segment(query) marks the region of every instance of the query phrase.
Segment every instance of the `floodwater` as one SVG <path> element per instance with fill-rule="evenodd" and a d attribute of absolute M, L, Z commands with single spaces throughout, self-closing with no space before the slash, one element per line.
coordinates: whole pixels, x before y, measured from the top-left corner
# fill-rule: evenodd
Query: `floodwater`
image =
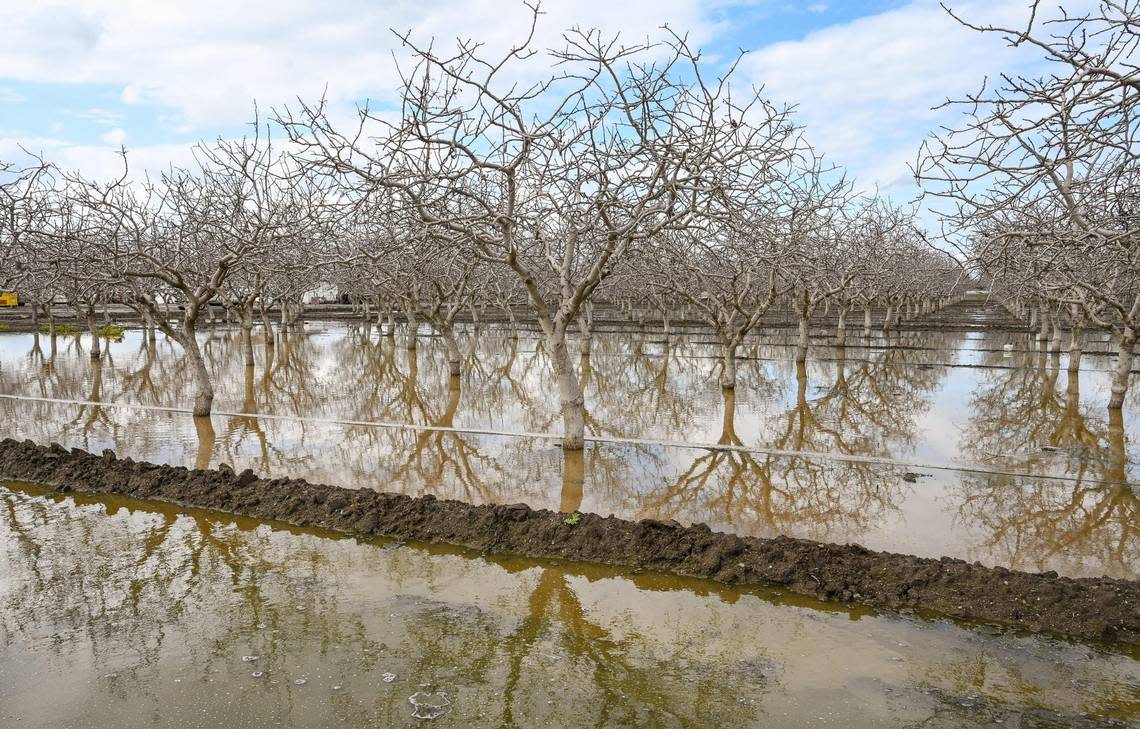
<path fill-rule="evenodd" d="M 312 322 L 270 347 L 255 335 L 256 367 L 243 367 L 238 331 L 219 327 L 201 335 L 217 383 L 216 414 L 208 420 L 131 405 L 189 407 L 193 386 L 177 346 L 160 336 L 154 346 L 133 330 L 92 362 L 85 337 L 0 334 L 0 394 L 95 403 L 81 404 L 0 398 L 0 434 L 199 468 L 224 462 L 270 477 L 288 476 L 347 486 L 494 503 L 526 502 L 534 507 L 706 523 L 715 529 L 762 536 L 783 534 L 929 556 L 947 555 L 987 564 L 1080 576 L 1140 577 L 1140 508 L 1137 442 L 1140 386 L 1134 386 L 1121 418 L 1109 419 L 1107 408 L 1111 345 L 1103 335 L 1092 336 L 1078 376 L 1067 373 L 1067 356 L 1044 353 L 1025 335 L 995 330 L 910 332 L 864 339 L 853 334 L 843 350 L 827 345 L 831 332 L 817 332 L 807 366 L 795 365 L 790 335 L 781 332 L 749 339 L 743 348 L 735 394 L 719 389 L 716 349 L 705 334 L 664 337 L 658 332 L 600 332 L 580 364 L 587 400 L 587 432 L 597 438 L 580 458 L 564 456 L 555 439 L 525 434 L 558 434 L 557 395 L 540 339 L 532 332 L 513 337 L 502 331 L 465 332 L 463 375 L 449 378 L 441 340 L 422 332 L 415 352 L 371 327 L 333 322 Z"/>
<path fill-rule="evenodd" d="M 587 566 L 471 556 L 456 550 L 350 539 L 118 498 L 52 494 L 31 486 L 0 483 L 0 726 L 62 729 L 240 727 L 398 727 L 420 725 L 430 716 L 438 727 L 862 727 L 1123 726 L 1140 720 L 1140 655 L 908 616 L 879 615 L 767 591 L 739 591 L 706 582 Z"/>

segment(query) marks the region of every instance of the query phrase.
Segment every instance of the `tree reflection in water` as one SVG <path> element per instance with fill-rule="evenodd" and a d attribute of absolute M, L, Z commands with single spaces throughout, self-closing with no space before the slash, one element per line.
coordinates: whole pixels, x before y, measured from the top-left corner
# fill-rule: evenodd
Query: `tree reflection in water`
<path fill-rule="evenodd" d="M 992 725 L 995 709 L 962 710 L 980 696 L 1013 722 L 1022 705 L 1130 719 L 1140 710 L 1129 697 L 1135 669 L 1129 657 L 1091 653 L 1082 646 L 1026 638 L 988 639 L 952 626 L 929 626 L 804 602 L 783 605 L 710 583 L 655 575 L 629 577 L 598 567 L 538 564 L 506 557 L 492 562 L 450 552 L 362 543 L 168 507 L 101 498 L 47 495 L 0 487 L 0 647 L 0 722 L 40 726 L 76 725 L 134 727 L 215 726 L 410 726 L 409 695 L 421 690 L 447 692 L 452 703 L 443 726 L 769 726 L 773 723 L 863 725 L 936 720 L 950 712 L 961 726 Z M 44 701 L 44 685 L 52 686 L 52 701 Z"/>
<path fill-rule="evenodd" d="M 217 328 L 202 343 L 218 386 L 216 405 L 230 414 L 195 420 L 178 414 L 0 400 L 0 412 L 20 436 L 97 451 L 109 447 L 137 458 L 202 467 L 225 462 L 270 477 L 285 476 L 474 502 L 525 503 L 542 508 L 669 519 L 751 534 L 785 534 L 892 549 L 903 539 L 912 550 L 1088 574 L 1106 570 L 1132 575 L 1137 536 L 1127 520 L 1135 508 L 1129 489 L 1105 490 L 1102 482 L 1128 480 L 1126 433 L 1105 420 L 1099 402 L 1081 403 L 1079 377 L 1062 380 L 1060 359 L 1019 339 L 1015 357 L 1001 356 L 1008 335 L 985 333 L 977 340 L 962 333 L 898 332 L 860 346 L 816 347 L 809 363 L 794 363 L 785 336 L 758 337 L 742 346 L 736 392 L 722 393 L 717 382 L 720 357 L 702 337 L 597 332 L 578 362 L 588 436 L 621 441 L 590 444 L 582 455 L 563 454 L 556 440 L 463 433 L 464 427 L 509 432 L 555 432 L 558 424 L 557 399 L 541 340 L 532 333 L 461 332 L 462 374 L 452 378 L 441 342 L 425 335 L 411 352 L 370 326 L 311 325 L 281 334 L 275 347 L 259 339 L 253 369 L 244 365 L 240 332 Z M 0 349 L 0 390 L 68 399 L 165 405 L 191 401 L 193 386 L 169 341 L 150 342 L 130 331 L 95 364 L 66 336 L 54 355 L 31 335 L 15 357 Z M 862 457 L 920 463 L 948 443 L 957 445 L 942 462 L 1032 473 L 1065 473 L 1090 492 L 1069 493 L 1070 511 L 1092 526 L 1086 531 L 1067 526 L 1051 543 L 1025 535 L 1056 516 L 1055 530 L 1078 519 L 1035 504 L 1058 501 L 1057 483 L 947 474 L 915 485 L 902 479 L 906 466 L 858 460 Z M 290 419 L 295 416 L 430 426 L 441 430 L 416 430 Z M 984 369 L 950 368 L 972 345 Z M 708 449 L 667 447 L 655 440 L 711 444 Z M 832 454 L 791 456 L 765 450 Z M 1083 556 L 1065 562 L 1063 549 Z"/>
<path fill-rule="evenodd" d="M 1103 409 L 1081 404 L 1081 374 L 1068 371 L 1063 393 L 1057 384 L 1060 368 L 1057 357 L 1047 357 L 1043 347 L 1033 356 L 1035 365 L 989 371 L 976 387 L 971 402 L 973 415 L 963 435 L 963 450 L 985 464 L 1008 471 L 1048 472 L 1062 478 L 1032 478 L 997 475 L 964 475 L 957 487 L 958 517 L 986 534 L 976 552 L 996 562 L 1023 569 L 1044 570 L 1061 568 L 1076 573 L 1099 571 L 1114 576 L 1135 577 L 1140 558 L 1140 502 L 1134 484 L 1134 463 L 1129 459 L 1122 411 L 1109 411 L 1107 421 L 1100 418 Z"/>

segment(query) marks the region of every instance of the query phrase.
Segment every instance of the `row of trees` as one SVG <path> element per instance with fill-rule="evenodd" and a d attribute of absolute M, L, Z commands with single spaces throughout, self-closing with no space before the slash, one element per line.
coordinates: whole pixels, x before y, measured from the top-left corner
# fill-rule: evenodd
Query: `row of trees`
<path fill-rule="evenodd" d="M 193 169 L 171 169 L 155 178 L 130 176 L 100 182 L 37 162 L 3 172 L 0 285 L 17 286 L 38 306 L 63 298 L 83 312 L 94 334 L 99 304 L 121 300 L 181 345 L 197 381 L 194 413 L 209 414 L 214 390 L 195 335 L 212 302 L 224 304 L 244 331 L 248 365 L 253 363 L 250 331 L 258 318 L 271 331 L 269 309 L 277 307 L 285 327 L 300 314 L 302 296 L 318 282 L 334 283 L 371 315 L 406 320 L 412 348 L 420 319 L 443 336 L 452 373 L 461 365 L 453 327 L 458 316 L 495 306 L 512 318 L 524 310 L 542 329 L 560 399 L 565 449 L 581 449 L 584 435 L 583 394 L 567 336 L 576 329 L 587 349 L 597 303 L 702 320 L 722 346 L 721 384 L 736 387 L 736 351 L 767 310 L 779 304 L 797 313 L 800 329 L 799 362 L 807 355 L 808 324 L 821 307 L 838 313 L 837 341 L 845 341 L 847 314 L 862 311 L 868 328 L 873 306 L 886 306 L 885 328 L 902 313 L 928 311 L 953 294 L 962 277 L 960 266 L 928 245 L 910 213 L 878 197 L 857 195 L 842 173 L 816 154 L 786 108 L 732 86 L 735 65 L 714 78 L 684 37 L 667 31 L 657 42 L 626 46 L 593 30 L 569 31 L 560 49 L 539 54 L 530 39 L 492 59 L 475 43 L 460 43 L 448 56 L 403 37 L 414 63 L 403 70 L 399 114 L 362 108 L 351 126 L 335 121 L 323 102 L 282 109 L 269 124 L 256 117 L 247 138 L 197 146 Z M 979 246 L 973 256 L 993 273 L 988 247 Z M 1106 308 L 1089 308 L 1096 321 L 1107 321 Z"/>
<path fill-rule="evenodd" d="M 1061 323 L 1071 328 L 1070 368 L 1078 368 L 1084 330 L 1091 324 L 1114 331 L 1118 345 L 1118 360 L 1112 383 L 1110 407 L 1117 410 L 1123 405 L 1140 328 L 1140 176 L 1138 157 L 1140 77 L 1134 55 L 1140 36 L 1140 2 L 1105 0 L 1082 15 L 1045 16 L 1047 9 L 1035 1 L 1025 28 L 1005 28 L 961 22 L 982 33 L 1001 35 L 1010 45 L 1037 48 L 1053 64 L 1049 73 L 1036 77 L 1004 75 L 964 99 L 947 103 L 963 108 L 962 123 L 926 142 L 914 171 L 929 194 L 948 203 L 942 210 L 947 229 L 976 269 L 991 280 L 994 292 L 1056 348 L 1061 348 Z"/>

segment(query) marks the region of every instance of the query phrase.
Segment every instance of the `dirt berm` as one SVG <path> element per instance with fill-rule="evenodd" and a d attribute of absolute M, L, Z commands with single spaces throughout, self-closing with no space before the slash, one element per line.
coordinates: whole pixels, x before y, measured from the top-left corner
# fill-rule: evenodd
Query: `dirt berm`
<path fill-rule="evenodd" d="M 588 514 L 576 518 L 523 505 L 479 505 L 309 483 L 303 480 L 258 478 L 251 470 L 235 473 L 230 467 L 197 470 L 118 459 L 108 450 L 100 457 L 83 451 L 6 439 L 0 441 L 0 479 L 39 483 L 64 491 L 111 493 L 170 502 L 369 537 L 382 535 L 411 540 L 443 542 L 487 552 L 605 563 L 714 579 L 725 583 L 775 586 L 825 600 L 855 602 L 881 608 L 931 610 L 945 615 L 1091 639 L 1140 644 L 1140 582 L 1107 578 L 1076 579 L 991 568 L 950 558 L 934 559 L 872 551 L 857 545 L 836 545 L 789 538 L 759 539 L 715 532 L 703 525 L 684 527 L 676 523 L 647 520 L 636 522 Z"/>

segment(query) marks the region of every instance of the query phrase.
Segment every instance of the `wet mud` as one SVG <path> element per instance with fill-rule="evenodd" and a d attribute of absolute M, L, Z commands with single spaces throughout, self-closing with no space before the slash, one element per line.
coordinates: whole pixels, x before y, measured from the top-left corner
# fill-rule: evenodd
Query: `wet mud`
<path fill-rule="evenodd" d="M 705 526 L 646 520 L 636 522 L 591 514 L 563 514 L 522 505 L 484 505 L 316 484 L 298 479 L 260 479 L 250 470 L 237 473 L 227 467 L 200 470 L 119 459 L 109 450 L 98 456 L 80 450 L 5 439 L 0 440 L 0 478 L 44 484 L 62 492 L 110 493 L 169 502 L 307 527 L 327 529 L 365 538 L 383 536 L 416 541 L 445 543 L 489 553 L 585 561 L 716 580 L 727 584 L 777 587 L 821 600 L 854 603 L 890 610 L 921 610 L 965 620 L 1001 624 L 1090 640 L 1140 645 L 1140 581 L 1105 578 L 1070 578 L 987 567 L 946 557 L 935 559 L 872 551 L 856 544 L 838 545 L 784 537 L 764 539 L 714 532 Z"/>

